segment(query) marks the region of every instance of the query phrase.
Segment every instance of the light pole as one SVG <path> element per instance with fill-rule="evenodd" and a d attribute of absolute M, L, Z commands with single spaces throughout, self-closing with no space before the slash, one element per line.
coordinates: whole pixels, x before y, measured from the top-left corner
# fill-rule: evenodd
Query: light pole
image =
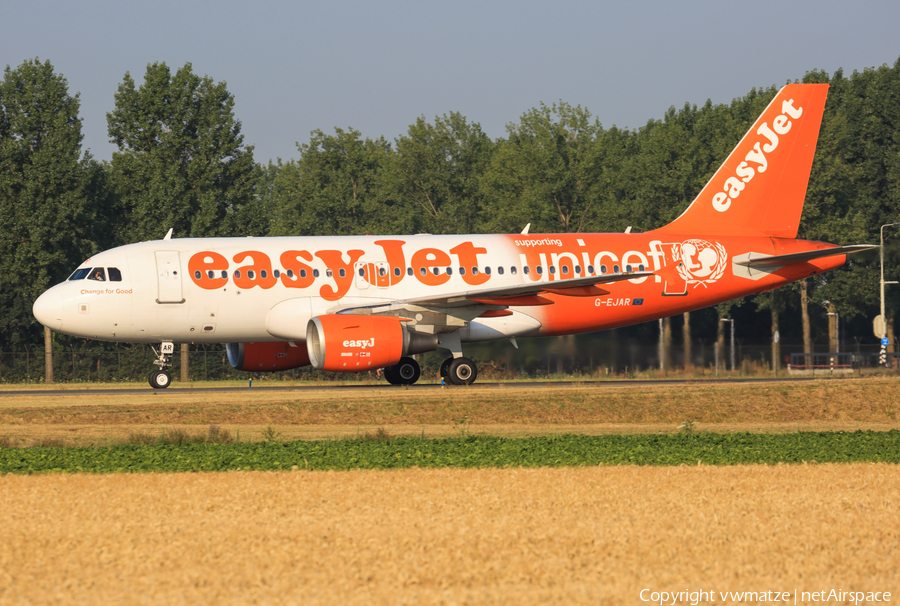
<path fill-rule="evenodd" d="M 885 297 L 885 284 L 897 284 L 897 281 L 884 282 L 884 227 L 898 226 L 900 223 L 883 224 L 880 229 L 880 303 L 881 321 L 880 325 L 881 329 L 881 346 L 879 363 L 883 366 L 887 366 L 886 322 Z"/>
<path fill-rule="evenodd" d="M 833 356 L 830 356 L 830 362 L 831 374 L 833 374 L 835 364 L 840 364 L 840 327 L 839 312 L 827 312 L 827 316 L 835 316 L 835 351 Z"/>
<path fill-rule="evenodd" d="M 839 312 L 827 312 L 826 315 L 835 317 L 835 335 L 836 353 L 840 353 L 841 349 L 840 328 Z"/>
<path fill-rule="evenodd" d="M 734 328 L 734 319 L 727 319 L 723 318 L 719 320 L 722 322 L 728 322 L 731 324 L 730 331 L 730 356 L 731 370 L 734 371 L 735 369 L 735 351 Z"/>

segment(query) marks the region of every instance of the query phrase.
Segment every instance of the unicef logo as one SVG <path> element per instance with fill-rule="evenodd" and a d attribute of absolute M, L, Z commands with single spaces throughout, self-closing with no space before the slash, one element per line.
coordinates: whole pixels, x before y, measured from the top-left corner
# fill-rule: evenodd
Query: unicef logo
<path fill-rule="evenodd" d="M 727 253 L 724 247 L 720 244 L 697 239 L 690 239 L 678 244 L 674 244 L 672 248 L 672 256 L 677 265 L 678 274 L 689 284 L 694 284 L 695 288 L 701 284 L 705 286 L 715 282 L 723 275 L 726 266 L 727 258 Z"/>

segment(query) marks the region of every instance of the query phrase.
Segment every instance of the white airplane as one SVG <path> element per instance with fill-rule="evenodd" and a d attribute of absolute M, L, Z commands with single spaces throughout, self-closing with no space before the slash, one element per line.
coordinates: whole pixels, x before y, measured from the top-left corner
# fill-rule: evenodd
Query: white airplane
<path fill-rule="evenodd" d="M 785 85 L 686 211 L 677 220 L 653 232 L 636 234 L 522 234 L 173 239 L 136 243 L 103 252 L 83 262 L 66 281 L 49 289 L 34 302 L 33 314 L 44 326 L 66 334 L 107 341 L 160 344 L 149 381 L 154 388 L 167 388 L 174 343 L 225 343 L 230 364 L 241 370 L 268 372 L 308 365 L 327 371 L 356 372 L 381 368 L 391 384 L 412 384 L 421 373 L 412 355 L 442 349 L 450 353 L 440 370 L 453 384 L 471 384 L 478 374 L 475 363 L 462 355 L 463 343 L 568 334 L 602 330 L 670 316 L 771 289 L 843 265 L 847 254 L 872 248 L 868 245 L 844 246 L 795 239 L 828 89 L 828 85 Z"/>

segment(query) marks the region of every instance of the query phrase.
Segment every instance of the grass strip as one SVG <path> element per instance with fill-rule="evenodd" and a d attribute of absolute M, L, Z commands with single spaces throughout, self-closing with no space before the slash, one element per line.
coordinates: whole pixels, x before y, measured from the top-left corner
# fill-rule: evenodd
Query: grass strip
<path fill-rule="evenodd" d="M 716 465 L 797 463 L 874 462 L 900 463 L 900 430 L 885 432 L 805 432 L 789 434 L 730 434 L 608 435 L 596 436 L 570 435 L 516 439 L 471 436 L 445 439 L 408 438 L 215 444 L 201 443 L 174 445 L 126 445 L 106 447 L 56 447 L 0 448 L 0 473 L 30 474 L 41 473 L 193 472 L 200 471 L 312 469 L 325 470 L 422 468 L 549 467 L 612 465 Z"/>

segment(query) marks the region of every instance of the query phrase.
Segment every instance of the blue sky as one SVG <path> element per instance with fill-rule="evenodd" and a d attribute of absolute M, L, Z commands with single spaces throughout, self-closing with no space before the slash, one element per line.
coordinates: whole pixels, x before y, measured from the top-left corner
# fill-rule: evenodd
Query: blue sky
<path fill-rule="evenodd" d="M 109 159 L 116 147 L 108 142 L 105 116 L 114 106 L 113 94 L 127 70 L 140 83 L 148 62 L 163 61 L 175 69 L 190 61 L 196 73 L 226 82 L 236 101 L 235 113 L 257 160 L 297 158 L 296 142 L 306 142 L 312 129 L 355 128 L 365 136 L 395 139 L 416 119 L 459 111 L 495 138 L 505 136 L 505 126 L 539 103 L 562 100 L 588 108 L 605 126 L 638 127 L 685 103 L 726 103 L 754 87 L 780 85 L 813 69 L 853 71 L 895 62 L 900 56 L 900 2 L 884 0 L 764 1 L 631 2 L 521 1 L 394 2 L 162 1 L 145 3 L 98 0 L 69 3 L 32 0 L 4 3 L 0 25 L 0 64 L 16 66 L 28 58 L 48 59 L 68 80 L 71 93 L 80 92 L 84 143 L 98 159 Z"/>

